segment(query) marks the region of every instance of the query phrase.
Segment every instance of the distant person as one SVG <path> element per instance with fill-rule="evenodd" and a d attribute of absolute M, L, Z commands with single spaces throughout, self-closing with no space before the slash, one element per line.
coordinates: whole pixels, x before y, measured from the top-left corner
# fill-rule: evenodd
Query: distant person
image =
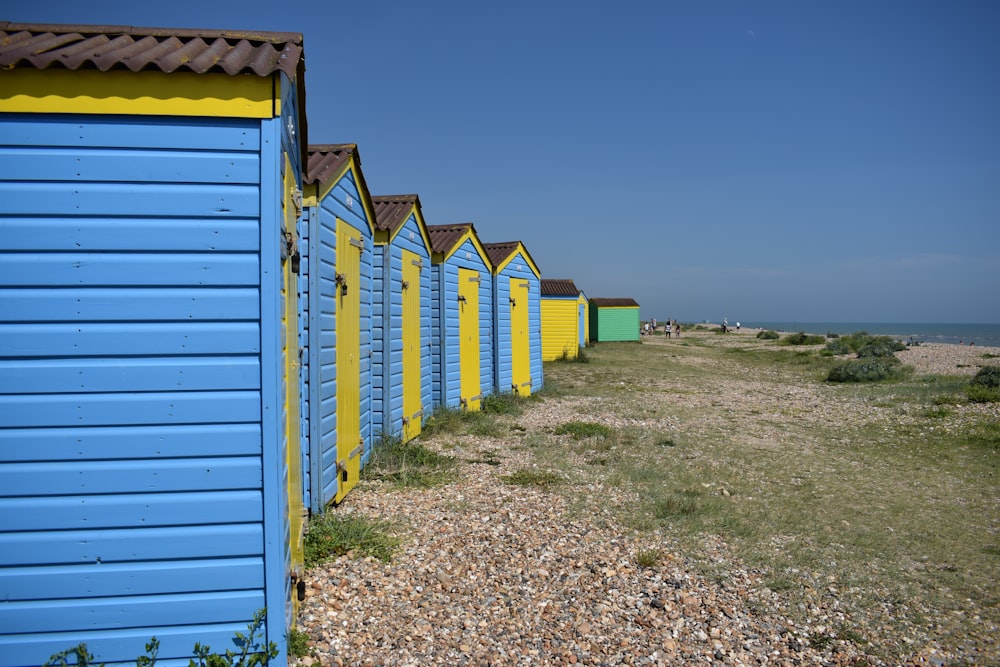
<path fill-rule="evenodd" d="M 676 338 L 680 338 L 681 336 L 681 328 L 679 324 L 675 321 L 673 321 L 673 326 Z"/>
<path fill-rule="evenodd" d="M 741 325 L 739 321 L 737 321 L 736 325 L 736 329 L 738 333 L 739 332 L 741 328 Z"/>
<path fill-rule="evenodd" d="M 669 319 L 665 324 L 665 337 L 669 339 L 671 336 L 671 322 Z"/>

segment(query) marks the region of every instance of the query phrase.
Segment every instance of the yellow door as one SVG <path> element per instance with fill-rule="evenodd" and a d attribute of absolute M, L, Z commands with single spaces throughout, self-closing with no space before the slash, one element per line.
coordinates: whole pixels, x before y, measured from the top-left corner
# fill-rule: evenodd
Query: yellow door
<path fill-rule="evenodd" d="M 298 344 L 298 317 L 297 276 L 292 269 L 292 262 L 290 258 L 283 262 L 282 279 L 282 296 L 284 304 L 282 315 L 282 352 L 284 361 L 286 462 L 291 564 L 293 572 L 300 577 L 303 569 L 305 513 L 302 496 L 302 486 L 300 422 L 300 368 Z M 297 189 L 291 164 L 286 153 L 283 180 L 284 195 L 282 202 L 284 218 L 284 228 L 294 236 L 299 212 L 296 207 L 294 196 Z M 293 605 L 297 604 L 297 597 L 293 595 Z"/>
<path fill-rule="evenodd" d="M 338 502 L 358 483 L 363 446 L 360 429 L 360 260 L 364 245 L 360 232 L 342 221 L 337 219 L 336 276 L 337 284 L 336 310 L 337 448 L 338 487 L 333 501 Z"/>
<path fill-rule="evenodd" d="M 423 414 L 422 410 L 421 389 L 422 370 L 421 365 L 421 316 L 420 305 L 422 260 L 414 253 L 403 249 L 402 254 L 402 332 L 403 354 L 402 363 L 403 385 L 403 442 L 409 441 L 420 434 Z"/>
<path fill-rule="evenodd" d="M 460 398 L 462 406 L 469 410 L 479 410 L 481 397 L 480 374 L 479 298 L 480 276 L 477 270 L 458 268 L 459 327 L 460 343 L 459 349 L 460 363 Z"/>
<path fill-rule="evenodd" d="M 529 283 L 520 279 L 510 278 L 510 285 L 511 356 L 512 360 L 512 381 L 514 392 L 526 396 L 531 394 L 531 379 L 529 333 L 529 315 L 528 311 L 529 297 Z"/>

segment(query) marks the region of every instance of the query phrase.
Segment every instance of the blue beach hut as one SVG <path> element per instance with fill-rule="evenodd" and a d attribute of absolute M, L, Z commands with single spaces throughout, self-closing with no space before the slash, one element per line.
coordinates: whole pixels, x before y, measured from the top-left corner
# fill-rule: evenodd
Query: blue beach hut
<path fill-rule="evenodd" d="M 302 35 L 1 23 L 0 28 L 0 601 L 0 667 L 43 664 L 53 654 L 84 642 L 101 663 L 132 662 L 155 634 L 161 663 L 186 663 L 196 641 L 222 652 L 265 606 L 264 640 L 276 642 L 284 662 L 301 566 L 302 515 L 298 485 L 297 310 L 293 255 L 305 140 L 304 63 Z"/>
<path fill-rule="evenodd" d="M 424 418 L 433 412 L 431 365 L 431 254 L 430 241 L 417 195 L 372 196 L 376 219 L 373 276 L 373 432 L 408 441 L 420 434 Z"/>
<path fill-rule="evenodd" d="M 453 225 L 431 225 L 427 227 L 432 253 L 432 377 L 434 407 L 480 409 L 480 400 L 493 391 L 492 294 L 491 263 L 471 222 Z"/>
<path fill-rule="evenodd" d="M 357 147 L 352 144 L 310 145 L 305 181 L 302 254 L 304 279 L 300 283 L 305 309 L 301 317 L 307 352 L 303 356 L 304 399 L 302 407 L 305 438 L 303 454 L 307 494 L 306 505 L 314 512 L 322 512 L 330 502 L 340 502 L 357 483 L 363 465 L 371 455 L 372 321 L 372 278 L 374 214 Z"/>
<path fill-rule="evenodd" d="M 543 381 L 540 300 L 540 271 L 521 241 L 483 244 L 493 266 L 494 390 L 499 393 L 513 393 L 525 396 L 541 389 Z"/>

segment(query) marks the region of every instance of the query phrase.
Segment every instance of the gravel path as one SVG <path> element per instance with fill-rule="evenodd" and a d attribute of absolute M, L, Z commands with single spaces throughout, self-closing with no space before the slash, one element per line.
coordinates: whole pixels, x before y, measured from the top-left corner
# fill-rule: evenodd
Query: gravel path
<path fill-rule="evenodd" d="M 361 484 L 335 512 L 357 512 L 398 523 L 404 546 L 389 564 L 344 556 L 308 572 L 309 592 L 300 609 L 299 628 L 310 634 L 314 656 L 297 661 L 302 665 L 840 665 L 886 664 L 833 631 L 834 622 L 804 627 L 763 610 L 780 608 L 780 602 L 756 574 L 732 559 L 721 541 L 706 546 L 723 575 L 707 580 L 662 533 L 637 535 L 615 525 L 609 516 L 582 516 L 568 509 L 562 496 L 538 488 L 510 485 L 501 478 L 530 464 L 531 452 L 498 440 L 462 437 L 460 443 L 422 439 L 424 445 L 459 457 L 459 481 L 439 489 L 397 490 L 373 481 Z M 907 350 L 905 361 L 922 373 L 974 373 L 985 351 L 948 346 L 936 356 L 932 345 Z M 559 422 L 555 415 L 608 413 L 583 399 L 551 399 L 531 407 L 516 421 L 528 432 Z M 910 664 L 950 665 L 953 658 L 929 648 L 915 647 Z M 654 567 L 639 566 L 637 555 L 656 555 Z M 617 489 L 591 488 L 614 503 Z M 834 600 L 827 616 L 824 609 L 814 618 L 835 617 Z"/>

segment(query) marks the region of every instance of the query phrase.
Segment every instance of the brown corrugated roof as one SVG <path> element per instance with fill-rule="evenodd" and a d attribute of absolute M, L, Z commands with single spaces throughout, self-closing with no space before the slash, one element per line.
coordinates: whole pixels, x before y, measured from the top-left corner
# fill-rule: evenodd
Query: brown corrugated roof
<path fill-rule="evenodd" d="M 520 245 L 520 241 L 511 241 L 509 242 L 483 243 L 483 247 L 494 266 L 499 266 L 509 257 L 517 251 Z"/>
<path fill-rule="evenodd" d="M 184 70 L 196 73 L 221 72 L 231 75 L 251 73 L 263 77 L 281 71 L 294 80 L 303 66 L 303 36 L 299 33 L 257 32 L 147 28 L 128 26 L 89 26 L 0 22 L 0 68 L 31 67 L 42 70 L 52 67 L 72 70 L 95 69 L 102 71 L 125 69 L 133 71 L 158 70 L 168 73 Z"/>
<path fill-rule="evenodd" d="M 394 195 L 372 196 L 372 202 L 376 217 L 376 229 L 394 232 L 407 221 L 411 212 L 415 207 L 418 211 L 420 207 L 418 195 L 412 194 L 410 195 Z"/>
<path fill-rule="evenodd" d="M 639 307 L 639 304 L 633 298 L 595 298 L 597 297 L 589 299 L 591 303 L 598 306 L 611 307 Z"/>
<path fill-rule="evenodd" d="M 578 297 L 579 291 L 571 279 L 541 279 L 540 284 L 540 292 L 542 296 L 561 296 Z"/>
<path fill-rule="evenodd" d="M 360 166 L 360 157 L 355 144 L 326 144 L 324 145 L 310 145 L 307 150 L 307 166 L 303 179 L 304 183 L 312 184 L 319 183 L 325 183 L 342 171 L 353 154 Z"/>
<path fill-rule="evenodd" d="M 472 223 L 460 223 L 462 224 L 444 225 L 428 225 L 427 229 L 431 244 L 432 252 L 448 253 L 469 229 L 474 230 Z"/>

